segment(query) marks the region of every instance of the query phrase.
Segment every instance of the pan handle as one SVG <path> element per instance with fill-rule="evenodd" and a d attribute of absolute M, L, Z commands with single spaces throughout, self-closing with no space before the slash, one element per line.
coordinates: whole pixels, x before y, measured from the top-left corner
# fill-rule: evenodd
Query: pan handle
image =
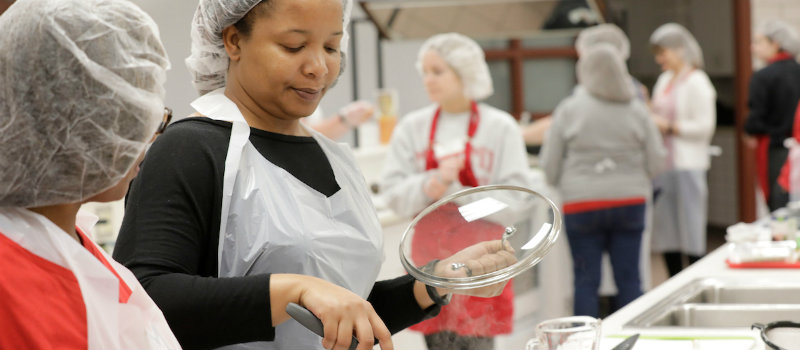
<path fill-rule="evenodd" d="M 320 337 L 324 337 L 324 329 L 323 324 L 320 319 L 316 317 L 313 313 L 306 308 L 295 303 L 289 303 L 286 308 L 286 312 L 295 320 Z M 358 340 L 354 335 L 349 350 L 355 350 L 358 345 Z M 376 338 L 374 344 L 378 345 L 378 341 Z"/>

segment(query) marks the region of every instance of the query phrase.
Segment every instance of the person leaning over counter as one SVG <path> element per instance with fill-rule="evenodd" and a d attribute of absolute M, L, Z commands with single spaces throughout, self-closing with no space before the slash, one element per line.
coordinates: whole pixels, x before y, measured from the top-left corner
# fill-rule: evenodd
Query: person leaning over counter
<path fill-rule="evenodd" d="M 687 29 L 677 23 L 669 23 L 661 26 L 652 33 L 650 41 L 657 62 L 663 70 L 654 87 L 651 107 L 654 120 L 662 133 L 667 153 L 666 170 L 656 177 L 653 185 L 660 194 L 654 200 L 652 246 L 654 252 L 663 252 L 670 277 L 683 270 L 685 254 L 690 265 L 705 255 L 708 188 L 707 190 L 706 172 L 710 165 L 710 144 L 716 125 L 716 92 L 707 74 L 702 70 L 704 65 L 702 50 L 693 36 Z"/>
<path fill-rule="evenodd" d="M 184 119 L 171 125 L 149 150 L 128 195 L 124 220 L 113 256 L 133 271 L 162 310 L 181 344 L 188 348 L 211 348 L 215 347 L 277 349 L 346 349 L 356 335 L 360 349 L 372 349 L 376 337 L 382 349 L 393 349 L 390 334 L 438 313 L 449 291 L 426 287 L 408 275 L 385 281 L 375 282 L 383 259 L 382 232 L 364 180 L 350 150 L 302 126 L 299 120 L 313 112 L 324 95 L 340 75 L 351 2 L 338 0 L 201 0 L 192 23 L 192 55 L 186 60 L 201 96 L 191 104 L 202 117 Z M 321 319 L 326 334 L 321 339 L 290 318 L 285 310 L 288 302 L 300 303 Z M 510 253 L 497 249 L 485 257 L 503 267 Z M 489 296 L 498 294 L 505 283 L 464 292 Z M 445 270 L 447 258 L 435 266 Z"/>
<path fill-rule="evenodd" d="M 756 57 L 769 64 L 753 74 L 750 82 L 748 104 L 750 112 L 745 124 L 745 132 L 755 138 L 757 179 L 769 209 L 773 211 L 785 206 L 790 198 L 788 192 L 778 184 L 778 177 L 787 159 L 789 151 L 784 144 L 784 140 L 792 136 L 794 117 L 800 98 L 800 64 L 795 60 L 800 52 L 800 38 L 795 30 L 786 23 L 773 19 L 761 25 L 756 32 L 751 49 Z"/>
<path fill-rule="evenodd" d="M 116 262 L 91 240 L 88 231 L 97 219 L 78 213 L 82 203 L 115 201 L 124 196 L 147 144 L 164 124 L 164 84 L 169 63 L 153 19 L 129 2 L 121 0 L 17 0 L 0 18 L 0 87 L 0 147 L 0 258 L 0 349 L 146 349 L 181 348 L 162 314 L 131 272 Z"/>
<path fill-rule="evenodd" d="M 419 51 L 417 65 L 427 92 L 434 104 L 414 111 L 403 117 L 394 132 L 384 166 L 380 191 L 390 208 L 403 217 L 415 215 L 429 205 L 445 196 L 466 188 L 492 184 L 516 185 L 524 187 L 532 187 L 525 148 L 519 126 L 510 114 L 478 101 L 493 94 L 492 79 L 481 47 L 472 39 L 456 33 L 434 35 L 424 43 Z M 466 346 L 472 349 L 492 348 L 494 335 L 511 333 L 513 321 L 513 290 L 510 283 L 499 297 L 490 299 L 461 296 L 454 297 L 450 308 L 444 309 L 439 316 L 411 328 L 423 332 L 429 349 L 452 349 Z M 434 242 L 415 237 L 440 237 L 436 235 L 415 235 L 413 252 L 436 249 L 458 251 L 452 247 L 440 247 Z M 492 231 L 486 229 L 481 232 L 460 232 L 461 239 L 449 241 L 453 246 Z M 420 232 L 423 226 L 439 231 L 449 224 L 440 221 L 429 225 L 419 225 L 416 231 Z M 442 252 L 433 252 L 432 257 Z"/>

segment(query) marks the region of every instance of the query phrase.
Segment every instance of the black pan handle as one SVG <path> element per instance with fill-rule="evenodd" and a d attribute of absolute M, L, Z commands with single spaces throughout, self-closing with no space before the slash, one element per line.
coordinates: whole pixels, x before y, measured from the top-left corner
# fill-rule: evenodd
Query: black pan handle
<path fill-rule="evenodd" d="M 640 335 L 640 334 L 637 333 L 627 338 L 619 344 L 615 346 L 612 350 L 631 350 L 638 339 Z"/>
<path fill-rule="evenodd" d="M 324 331 L 323 324 L 320 319 L 307 309 L 306 308 L 295 303 L 289 303 L 286 308 L 286 311 L 291 317 L 311 331 L 321 337 L 324 337 Z M 358 340 L 354 335 L 349 350 L 355 350 L 358 345 Z M 378 344 L 377 338 L 374 344 Z"/>

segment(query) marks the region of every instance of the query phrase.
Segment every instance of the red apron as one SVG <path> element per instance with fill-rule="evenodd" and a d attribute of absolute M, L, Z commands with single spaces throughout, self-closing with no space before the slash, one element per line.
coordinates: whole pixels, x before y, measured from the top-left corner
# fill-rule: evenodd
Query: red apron
<path fill-rule="evenodd" d="M 79 245 L 60 228 L 47 218 L 23 208 L 2 207 L 0 211 L 0 302 L 0 349 L 149 349 L 180 348 L 163 315 L 131 272 L 116 262 L 85 235 L 83 230 L 92 226 L 97 218 L 79 212 L 76 218 L 76 229 L 83 243 Z"/>
<path fill-rule="evenodd" d="M 769 201 L 770 190 L 768 170 L 769 168 L 769 147 L 771 138 L 769 136 L 761 135 L 760 136 L 756 136 L 757 144 L 755 152 L 756 175 L 759 186 L 762 190 L 765 201 Z"/>
<path fill-rule="evenodd" d="M 790 155 L 785 163 L 778 178 L 778 183 L 782 188 L 788 192 L 790 192 L 792 186 L 791 185 L 790 177 L 792 165 L 792 158 Z M 795 113 L 794 120 L 792 137 L 800 144 L 800 104 Z"/>
<path fill-rule="evenodd" d="M 87 311 L 78 281 L 72 271 L 30 252 L 0 232 L 0 256 L 4 257 L 0 263 L 0 271 L 4 271 L 0 278 L 0 293 L 3 297 L 0 307 L 5 308 L 0 314 L 0 348 L 60 348 L 83 349 L 89 348 L 89 333 L 87 325 Z M 132 293 L 131 289 L 118 274 L 98 249 L 80 229 L 76 227 L 77 232 L 80 236 L 84 247 L 119 279 L 119 303 L 123 304 L 127 303 Z"/>
<path fill-rule="evenodd" d="M 770 185 L 768 177 L 769 167 L 769 153 L 770 137 L 766 136 L 757 136 L 757 145 L 755 159 L 757 169 L 756 174 L 759 186 L 762 190 L 766 201 L 769 202 L 770 189 Z M 778 184 L 788 192 L 790 188 L 789 181 L 790 162 L 787 160 L 783 165 L 780 173 L 777 179 Z M 768 61 L 769 64 L 779 61 L 794 58 L 786 52 L 780 52 Z M 793 136 L 796 140 L 800 140 L 797 122 L 793 125 Z M 798 116 L 797 111 L 795 117 L 795 122 Z"/>
<path fill-rule="evenodd" d="M 476 336 L 485 337 L 511 333 L 513 322 L 513 286 L 510 280 L 502 293 L 493 299 L 459 295 L 454 295 L 449 305 L 442 308 L 438 316 L 415 325 L 410 328 L 427 334 L 449 331 L 465 336 Z M 482 220 L 467 223 L 459 212 L 455 204 L 449 203 L 437 209 L 436 214 L 427 216 L 418 222 L 415 229 L 417 233 L 412 240 L 412 260 L 417 261 L 428 261 L 432 259 L 445 257 L 476 243 L 488 240 L 499 239 L 504 231 L 504 226 Z M 473 101 L 471 105 L 471 112 L 468 129 L 468 137 L 465 147 L 465 165 L 459 174 L 459 180 L 463 186 L 475 187 L 479 185 L 471 166 L 471 140 L 477 129 L 479 122 L 478 105 Z M 433 118 L 426 157 L 426 170 L 438 168 L 438 163 L 435 158 L 433 148 L 441 108 L 438 108 Z M 427 234 L 423 232 L 436 232 L 436 234 Z"/>

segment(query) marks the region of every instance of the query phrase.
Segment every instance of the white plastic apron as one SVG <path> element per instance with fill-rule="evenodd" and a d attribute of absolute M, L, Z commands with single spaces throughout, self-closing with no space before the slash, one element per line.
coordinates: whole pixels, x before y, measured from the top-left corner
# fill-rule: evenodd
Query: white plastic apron
<path fill-rule="evenodd" d="M 321 278 L 346 288 L 363 297 L 367 297 L 376 279 L 383 259 L 381 227 L 364 181 L 348 148 L 327 139 L 311 131 L 330 163 L 340 190 L 330 197 L 326 197 L 263 157 L 249 141 L 250 129 L 236 105 L 219 89 L 195 100 L 192 105 L 197 111 L 213 119 L 233 122 L 232 131 L 225 164 L 219 247 L 219 278 L 269 273 L 288 273 L 309 275 Z M 225 348 L 248 349 L 322 349 L 320 338 L 295 321 L 290 320 L 277 326 L 274 342 L 257 342 L 233 345 Z"/>
<path fill-rule="evenodd" d="M 119 280 L 97 257 L 44 216 L 25 209 L 5 207 L 0 209 L 0 232 L 13 241 L 32 253 L 40 257 L 71 271 L 77 279 L 86 309 L 89 349 L 180 349 L 180 345 L 172 333 L 163 315 L 132 273 L 103 252 L 105 258 L 133 292 L 126 304 L 119 303 Z M 81 212 L 77 222 L 82 231 L 87 233 L 97 220 Z"/>
<path fill-rule="evenodd" d="M 703 256 L 706 252 L 706 230 L 708 193 L 705 170 L 672 170 L 663 172 L 654 178 L 654 184 L 657 188 L 661 188 L 661 193 L 654 203 L 653 228 L 653 235 L 651 241 L 651 250 L 655 252 L 681 252 L 696 256 Z"/>

